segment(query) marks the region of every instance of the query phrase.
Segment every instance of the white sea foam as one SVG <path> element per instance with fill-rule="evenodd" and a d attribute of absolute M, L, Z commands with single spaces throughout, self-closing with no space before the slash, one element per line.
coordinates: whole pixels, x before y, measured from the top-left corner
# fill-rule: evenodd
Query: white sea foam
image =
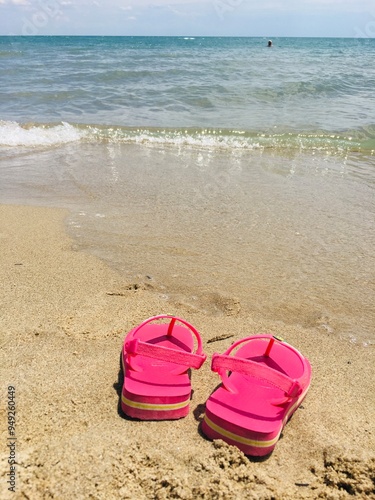
<path fill-rule="evenodd" d="M 87 133 L 67 123 L 63 122 L 59 125 L 51 126 L 23 126 L 16 122 L 0 121 L 0 146 L 25 146 L 29 147 L 46 146 L 52 146 L 71 142 L 80 141 Z"/>
<path fill-rule="evenodd" d="M 140 129 L 121 127 L 102 127 L 88 126 L 86 140 L 96 142 L 121 143 L 165 146 L 192 147 L 227 150 L 262 150 L 271 148 L 276 149 L 311 150 L 329 151 L 334 154 L 350 150 L 358 150 L 362 147 L 360 141 L 354 141 L 343 136 L 327 134 L 321 132 L 299 133 L 293 133 L 281 130 L 277 133 L 263 133 L 240 130 L 200 129 Z"/>
<path fill-rule="evenodd" d="M 329 151 L 333 154 L 340 154 L 346 151 L 373 151 L 374 144 L 370 141 L 362 142 L 360 136 L 356 141 L 351 137 L 335 135 L 321 132 L 299 133 L 293 133 L 281 130 L 276 133 L 247 132 L 243 130 L 197 129 L 158 129 L 118 127 L 114 126 L 74 125 L 64 122 L 57 125 L 47 125 L 41 124 L 23 125 L 16 122 L 0 121 L 0 146 L 14 147 L 19 146 L 31 147 L 50 146 L 56 146 L 68 143 L 82 141 L 91 143 L 128 144 L 139 144 L 149 146 L 162 146 L 193 147 L 208 149 L 237 150 L 291 149 L 296 150 Z"/>

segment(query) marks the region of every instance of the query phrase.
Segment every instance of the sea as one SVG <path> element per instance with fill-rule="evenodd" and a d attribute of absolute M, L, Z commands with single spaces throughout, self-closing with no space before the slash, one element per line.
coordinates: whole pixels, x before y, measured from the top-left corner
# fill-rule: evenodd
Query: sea
<path fill-rule="evenodd" d="M 273 38 L 273 47 L 267 47 L 268 38 L 224 37 L 128 37 L 0 36 L 0 203 L 59 207 L 67 209 L 66 227 L 76 250 L 92 253 L 115 269 L 133 288 L 152 287 L 165 301 L 165 312 L 172 312 L 176 303 L 210 314 L 247 314 L 275 324 L 297 325 L 368 348 L 375 344 L 375 38 Z"/>

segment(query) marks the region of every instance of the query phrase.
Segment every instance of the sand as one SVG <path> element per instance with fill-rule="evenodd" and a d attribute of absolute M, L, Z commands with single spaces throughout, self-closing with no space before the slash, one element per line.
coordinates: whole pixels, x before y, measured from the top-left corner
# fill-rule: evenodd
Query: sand
<path fill-rule="evenodd" d="M 3 205 L 0 209 L 1 276 L 1 378 L 2 398 L 0 422 L 2 449 L 0 497 L 16 499 L 198 499 L 316 499 L 375 498 L 375 427 L 374 348 L 353 345 L 329 333 L 307 328 L 287 326 L 280 322 L 263 321 L 244 313 L 234 297 L 231 301 L 216 295 L 217 306 L 212 314 L 165 300 L 153 289 L 152 284 L 130 283 L 95 257 L 75 250 L 74 243 L 65 233 L 64 222 L 67 212 L 57 209 Z M 207 355 L 223 351 L 234 341 L 254 332 L 277 332 L 309 358 L 313 369 L 313 380 L 308 396 L 285 428 L 273 454 L 263 460 L 247 457 L 237 449 L 220 441 L 210 442 L 198 430 L 206 399 L 219 381 L 207 363 L 192 375 L 193 394 L 190 415 L 178 421 L 140 422 L 124 418 L 118 408 L 121 383 L 119 359 L 124 335 L 147 317 L 164 312 L 175 314 L 191 322 L 201 333 Z M 8 439 L 8 386 L 13 386 L 16 409 L 15 440 Z M 9 461 L 12 450 L 7 444 L 15 442 L 16 468 L 11 471 Z M 15 481 L 15 492 L 8 491 L 11 472 Z M 229 338 L 207 342 L 224 333 Z"/>

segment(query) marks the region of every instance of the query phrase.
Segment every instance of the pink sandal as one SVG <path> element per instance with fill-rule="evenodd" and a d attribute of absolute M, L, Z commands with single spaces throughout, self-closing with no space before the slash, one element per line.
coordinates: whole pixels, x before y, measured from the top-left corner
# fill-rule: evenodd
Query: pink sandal
<path fill-rule="evenodd" d="M 237 341 L 222 355 L 213 354 L 211 369 L 219 374 L 223 383 L 207 400 L 205 416 L 202 422 L 202 431 L 211 439 L 221 439 L 237 447 L 247 455 L 264 456 L 272 452 L 287 421 L 302 402 L 309 388 L 311 377 L 311 367 L 309 361 L 291 346 L 268 334 L 260 334 Z M 229 355 L 241 344 L 243 344 L 233 356 Z M 232 372 L 228 377 L 227 371 Z"/>
<path fill-rule="evenodd" d="M 189 374 L 189 368 L 200 369 L 206 358 L 203 352 L 201 338 L 197 330 L 185 320 L 169 315 L 159 315 L 148 319 L 127 334 L 122 353 L 122 363 L 124 371 L 124 382 L 122 390 L 121 405 L 123 412 L 130 417 L 146 420 L 161 420 L 182 418 L 188 414 L 191 395 L 191 386 Z M 169 323 L 154 323 L 161 319 L 170 319 Z M 198 346 L 194 354 L 194 336 L 196 337 Z M 176 322 L 183 323 L 176 326 Z"/>

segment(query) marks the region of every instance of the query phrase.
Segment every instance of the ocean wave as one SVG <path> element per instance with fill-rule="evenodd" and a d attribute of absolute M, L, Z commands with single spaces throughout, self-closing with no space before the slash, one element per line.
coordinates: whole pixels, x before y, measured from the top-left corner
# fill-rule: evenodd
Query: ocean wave
<path fill-rule="evenodd" d="M 0 121 L 0 146 L 24 146 L 28 147 L 51 146 L 73 142 L 107 143 L 178 146 L 231 150 L 257 150 L 261 149 L 323 151 L 334 153 L 361 152 L 368 154 L 375 154 L 375 124 L 360 129 L 335 132 L 318 130 L 297 132 L 278 128 L 271 131 L 254 131 L 212 128 L 172 128 L 105 126 L 82 124 L 70 124 L 65 122 L 50 125 L 44 124 L 22 124 L 15 122 Z"/>
<path fill-rule="evenodd" d="M 49 126 L 41 124 L 34 124 L 22 125 L 16 122 L 0 121 L 0 146 L 24 146 L 28 147 L 47 146 L 53 146 L 82 140 L 86 134 L 85 130 L 65 122 L 53 126 Z"/>

